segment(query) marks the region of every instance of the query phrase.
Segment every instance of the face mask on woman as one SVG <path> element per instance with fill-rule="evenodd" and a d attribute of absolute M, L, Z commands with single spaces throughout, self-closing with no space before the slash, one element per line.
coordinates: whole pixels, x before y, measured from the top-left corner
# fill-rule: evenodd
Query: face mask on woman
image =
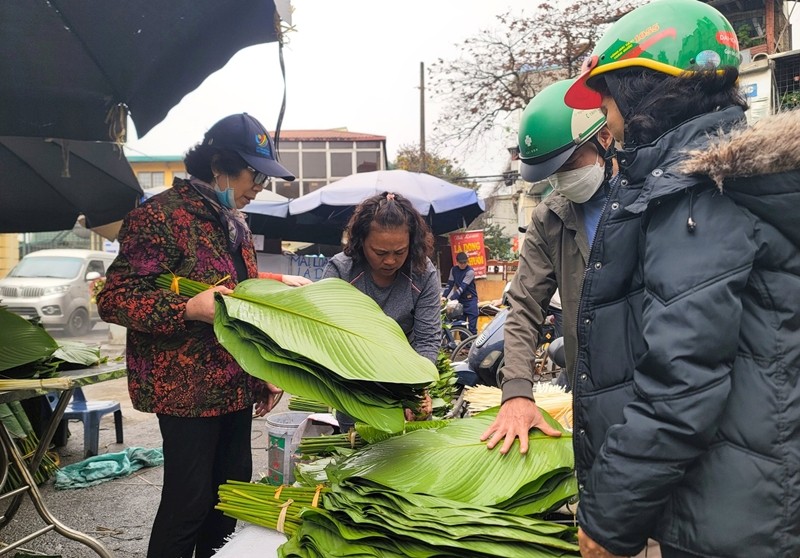
<path fill-rule="evenodd" d="M 228 186 L 225 190 L 221 189 L 216 176 L 214 178 L 214 192 L 219 203 L 223 206 L 230 209 L 237 209 L 234 190 L 230 186 L 230 182 L 229 177 L 226 176 L 228 182 Z"/>
<path fill-rule="evenodd" d="M 548 178 L 553 189 L 569 200 L 575 203 L 583 203 L 589 200 L 599 188 L 603 182 L 605 173 L 605 169 L 603 164 L 597 162 L 590 166 L 556 173 Z"/>

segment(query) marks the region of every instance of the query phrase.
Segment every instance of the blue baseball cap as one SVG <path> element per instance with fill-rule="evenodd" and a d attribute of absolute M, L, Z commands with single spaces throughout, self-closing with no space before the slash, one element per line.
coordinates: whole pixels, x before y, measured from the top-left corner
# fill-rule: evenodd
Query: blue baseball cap
<path fill-rule="evenodd" d="M 254 169 L 268 176 L 281 178 L 290 182 L 295 180 L 295 176 L 276 160 L 273 141 L 265 128 L 258 120 L 246 113 L 241 113 L 228 116 L 215 123 L 205 134 L 202 144 L 235 151 Z"/>

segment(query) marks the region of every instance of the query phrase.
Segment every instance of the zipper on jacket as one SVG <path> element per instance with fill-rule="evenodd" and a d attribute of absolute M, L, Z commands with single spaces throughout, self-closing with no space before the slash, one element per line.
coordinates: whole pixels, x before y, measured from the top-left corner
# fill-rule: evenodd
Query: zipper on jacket
<path fill-rule="evenodd" d="M 589 269 L 593 253 L 598 240 L 598 235 L 605 220 L 607 220 L 607 208 L 610 200 L 618 191 L 622 181 L 619 173 L 616 177 L 612 177 L 608 182 L 610 189 L 603 206 L 593 240 L 590 246 L 579 292 L 579 304 L 575 322 L 577 328 L 579 327 L 583 304 L 583 300 L 584 282 Z M 573 380 L 573 391 L 575 390 L 577 375 L 577 366 L 580 342 L 575 350 L 575 357 L 574 361 L 576 365 L 576 376 Z"/>
<path fill-rule="evenodd" d="M 601 228 L 608 219 L 607 209 L 609 202 L 618 192 L 622 184 L 621 173 L 612 178 L 608 183 L 610 190 L 603 206 L 593 240 L 590 246 L 579 293 L 579 300 L 578 311 L 575 322 L 576 326 L 576 343 L 574 363 L 575 363 L 574 377 L 572 378 L 573 404 L 573 416 L 577 418 L 573 423 L 573 433 L 580 422 L 580 414 L 578 411 L 578 387 L 579 377 L 578 372 L 579 362 L 578 358 L 580 351 L 580 337 L 579 330 L 581 326 L 580 322 L 580 318 L 582 314 L 584 285 L 590 266 L 594 249 L 598 242 L 598 237 L 601 233 Z M 579 445 L 583 446 L 585 442 L 581 439 L 580 428 L 578 428 L 578 435 L 573 437 L 573 445 Z M 583 486 L 579 480 L 578 491 L 582 492 Z M 577 453 L 574 460 L 577 465 L 578 458 Z M 616 177 L 616 183 L 612 183 Z"/>

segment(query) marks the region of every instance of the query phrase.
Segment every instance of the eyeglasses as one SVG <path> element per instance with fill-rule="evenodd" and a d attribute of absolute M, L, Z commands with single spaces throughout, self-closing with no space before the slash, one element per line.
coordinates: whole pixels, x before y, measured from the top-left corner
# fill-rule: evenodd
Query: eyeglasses
<path fill-rule="evenodd" d="M 259 186 L 264 184 L 268 177 L 267 175 L 249 166 L 248 165 L 248 170 L 252 171 L 254 175 L 253 180 L 254 184 Z"/>

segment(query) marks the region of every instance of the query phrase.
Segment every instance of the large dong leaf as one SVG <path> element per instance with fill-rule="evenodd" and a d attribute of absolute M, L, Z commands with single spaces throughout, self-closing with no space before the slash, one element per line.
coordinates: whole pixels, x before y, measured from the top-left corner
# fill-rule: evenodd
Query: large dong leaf
<path fill-rule="evenodd" d="M 0 307 L 0 355 L 0 371 L 3 371 L 50 357 L 58 347 L 57 342 L 44 329 L 29 322 L 25 319 Z"/>
<path fill-rule="evenodd" d="M 290 393 L 319 400 L 383 431 L 390 432 L 402 431 L 404 421 L 403 411 L 399 404 L 393 407 L 381 406 L 378 400 L 372 405 L 364 403 L 349 390 L 336 384 L 331 378 L 320 378 L 314 370 L 304 362 L 297 360 L 293 361 L 271 352 L 257 339 L 253 328 L 244 324 L 232 322 L 227 314 L 225 306 L 218 305 L 214 327 L 215 334 L 221 345 L 232 354 L 240 366 L 251 375 L 274 384 Z"/>
<path fill-rule="evenodd" d="M 346 282 L 335 278 L 329 278 L 298 288 L 291 288 L 277 281 L 253 279 L 238 284 L 233 296 L 222 297 L 231 318 L 252 324 L 272 338 L 279 346 L 313 361 L 347 379 L 378 382 L 426 385 L 438 380 L 438 372 L 434 364 L 414 351 L 398 324 L 386 315 L 374 301 Z"/>
<path fill-rule="evenodd" d="M 537 429 L 532 430 L 529 437 L 529 452 L 524 455 L 519 453 L 517 440 L 508 455 L 503 455 L 496 449 L 489 451 L 480 437 L 496 417 L 497 407 L 473 417 L 451 421 L 448 425 L 436 430 L 417 430 L 365 447 L 340 463 L 336 469 L 329 471 L 329 477 L 339 482 L 358 477 L 399 492 L 431 495 L 476 505 L 495 506 L 524 493 L 539 490 L 545 477 L 567 472 L 573 468 L 574 461 L 571 436 L 550 417 L 548 422 L 562 431 L 561 438 L 549 437 Z"/>

